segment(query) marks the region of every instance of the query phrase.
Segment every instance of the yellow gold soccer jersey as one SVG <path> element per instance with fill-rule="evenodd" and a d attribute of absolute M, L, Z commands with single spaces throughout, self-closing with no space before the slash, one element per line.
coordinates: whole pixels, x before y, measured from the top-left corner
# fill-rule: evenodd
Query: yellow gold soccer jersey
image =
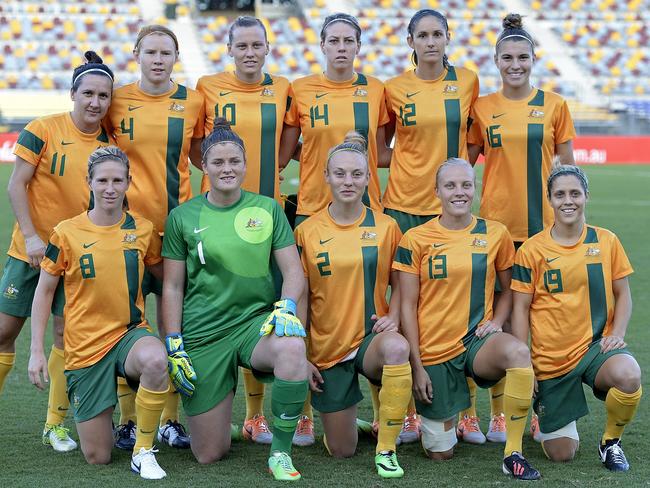
<path fill-rule="evenodd" d="M 454 358 L 465 350 L 465 343 L 471 340 L 477 326 L 494 317 L 492 308 L 497 271 L 502 271 L 512 267 L 514 256 L 514 245 L 506 228 L 498 222 L 473 217 L 470 226 L 461 230 L 450 230 L 443 227 L 437 218 L 409 230 L 401 240 L 393 266 L 395 270 L 417 275 L 419 279 L 419 302 L 417 315 L 419 332 L 420 355 L 423 365 L 439 364 Z"/>
<path fill-rule="evenodd" d="M 280 140 L 288 103 L 289 83 L 286 78 L 265 74 L 261 82 L 251 84 L 240 81 L 233 73 L 221 73 L 200 78 L 196 89 L 205 96 L 205 137 L 211 134 L 215 117 L 223 117 L 229 121 L 233 130 L 244 142 L 246 153 L 246 175 L 242 185 L 242 189 L 280 200 L 278 156 Z M 209 179 L 205 175 L 202 180 L 201 191 L 206 192 L 210 189 Z"/>
<path fill-rule="evenodd" d="M 63 274 L 66 304 L 64 310 L 65 329 L 64 334 L 65 366 L 66 370 L 80 369 L 97 363 L 133 327 L 148 327 L 144 314 L 144 304 L 141 289 L 144 265 L 152 265 L 160 262 L 161 241 L 152 224 L 148 220 L 126 213 L 117 224 L 110 226 L 98 226 L 92 223 L 86 212 L 60 223 L 54 228 L 41 268 L 53 275 Z"/>
<path fill-rule="evenodd" d="M 30 123 L 21 131 L 13 153 L 36 168 L 27 188 L 30 216 L 39 237 L 46 242 L 54 226 L 61 221 L 73 217 L 89 207 L 90 191 L 86 182 L 89 155 L 98 148 L 109 145 L 109 138 L 103 129 L 91 134 L 84 133 L 77 128 L 72 120 L 70 113 L 63 113 L 36 119 Z M 7 254 L 17 259 L 27 261 L 24 237 L 16 222 L 13 229 L 12 240 Z"/>
<path fill-rule="evenodd" d="M 605 229 L 585 225 L 579 241 L 574 246 L 563 246 L 555 242 L 550 234 L 551 226 L 525 242 L 518 251 L 516 255 L 511 288 L 515 291 L 533 295 L 529 316 L 530 323 L 532 360 L 537 378 L 541 380 L 560 376 L 574 369 L 592 343 L 609 334 L 613 319 L 615 306 L 612 285 L 613 281 L 630 275 L 633 270 L 622 246 L 616 235 Z"/>
<path fill-rule="evenodd" d="M 294 80 L 290 93 L 292 99 L 285 122 L 290 126 L 300 127 L 303 139 L 300 166 L 300 180 L 297 215 L 311 215 L 323 209 L 331 200 L 330 188 L 325 184 L 324 175 L 328 153 L 331 148 L 343 142 L 347 133 L 354 130 L 368 138 L 368 154 L 370 173 L 370 181 L 368 187 L 368 195 L 364 197 L 364 203 L 374 209 L 381 210 L 379 181 L 377 173 L 377 155 L 376 134 L 377 128 L 388 123 L 389 119 L 386 109 L 383 84 L 375 78 L 356 73 L 352 80 L 344 82 L 334 82 L 321 73 Z"/>
<path fill-rule="evenodd" d="M 546 198 L 546 182 L 551 170 L 556 145 L 567 142 L 575 137 L 574 127 L 566 102 L 557 94 L 534 89 L 529 98 L 522 100 L 509 100 L 499 92 L 478 98 L 473 107 L 471 116 L 473 120 L 469 135 L 469 143 L 482 146 L 485 156 L 485 164 L 480 211 L 482 217 L 497 220 L 505 224 L 515 241 L 522 242 L 552 223 L 553 212 Z"/>
<path fill-rule="evenodd" d="M 308 337 L 310 361 L 320 369 L 327 369 L 341 361 L 357 348 L 373 327 L 372 315 L 383 316 L 388 313 L 386 294 L 389 281 L 391 264 L 401 235 L 398 225 L 391 217 L 366 207 L 357 222 L 346 226 L 335 223 L 327 207 L 306 220 L 296 228 L 295 235 L 303 266 L 309 285 L 310 324 Z"/>
<path fill-rule="evenodd" d="M 395 122 L 395 145 L 391 162 L 389 179 L 383 200 L 384 207 L 415 215 L 440 215 L 441 204 L 435 193 L 435 175 L 441 164 L 450 157 L 468 159 L 467 146 L 468 119 L 471 107 L 480 92 L 477 74 L 467 69 L 449 66 L 437 80 L 420 80 L 413 69 L 386 82 L 386 97 L 388 110 Z"/>
<path fill-rule="evenodd" d="M 136 82 L 114 90 L 111 106 L 106 120 L 110 132 L 114 134 L 119 147 L 128 155 L 131 167 L 132 183 L 127 193 L 130 209 L 152 221 L 155 227 L 162 232 L 168 213 L 175 207 L 191 198 L 192 194 L 189 176 L 188 156 L 192 138 L 203 138 L 204 111 L 203 96 L 196 91 L 175 83 L 170 92 L 155 96 L 141 91 Z"/>

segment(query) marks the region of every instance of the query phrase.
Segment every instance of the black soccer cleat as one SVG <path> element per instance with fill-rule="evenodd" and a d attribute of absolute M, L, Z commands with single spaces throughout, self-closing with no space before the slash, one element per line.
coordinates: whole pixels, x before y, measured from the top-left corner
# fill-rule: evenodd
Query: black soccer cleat
<path fill-rule="evenodd" d="M 621 472 L 628 471 L 630 467 L 622 448 L 620 441 L 618 438 L 612 439 L 606 440 L 605 444 L 599 444 L 599 454 L 601 461 L 608 470 L 615 472 Z"/>
<path fill-rule="evenodd" d="M 513 452 L 511 455 L 503 459 L 502 469 L 504 474 L 511 476 L 516 479 L 523 480 L 537 480 L 541 478 L 539 471 L 532 467 L 524 457 L 519 452 Z"/>

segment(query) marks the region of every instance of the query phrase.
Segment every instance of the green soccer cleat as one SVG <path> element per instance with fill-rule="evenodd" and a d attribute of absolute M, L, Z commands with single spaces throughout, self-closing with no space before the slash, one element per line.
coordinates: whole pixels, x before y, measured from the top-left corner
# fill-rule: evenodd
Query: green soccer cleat
<path fill-rule="evenodd" d="M 404 473 L 397 460 L 396 453 L 393 451 L 380 451 L 375 457 L 375 463 L 379 476 L 383 478 L 399 478 L 403 477 Z"/>
<path fill-rule="evenodd" d="M 268 467 L 269 471 L 273 476 L 276 481 L 296 481 L 301 479 L 301 475 L 293 466 L 291 458 L 287 453 L 275 451 L 271 455 L 268 460 Z"/>
<path fill-rule="evenodd" d="M 356 418 L 356 425 L 358 432 L 364 434 L 368 436 L 374 436 L 373 431 L 373 424 L 367 421 L 363 420 L 359 418 Z"/>

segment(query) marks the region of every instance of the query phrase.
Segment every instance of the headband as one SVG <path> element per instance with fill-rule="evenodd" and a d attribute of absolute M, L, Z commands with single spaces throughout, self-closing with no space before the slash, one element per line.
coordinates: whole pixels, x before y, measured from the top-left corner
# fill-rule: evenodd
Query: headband
<path fill-rule="evenodd" d="M 343 147 L 334 149 L 333 151 L 329 153 L 327 161 L 328 165 L 330 161 L 333 156 L 338 153 L 345 152 L 355 152 L 367 158 L 367 154 L 363 151 L 353 147 Z M 351 143 L 344 143 L 347 144 L 353 144 Z"/>
<path fill-rule="evenodd" d="M 521 34 L 513 34 L 505 36 L 497 41 L 496 46 L 497 46 L 503 41 L 509 38 L 521 38 L 526 40 L 527 41 L 534 47 L 533 41 L 526 36 Z"/>
<path fill-rule="evenodd" d="M 219 144 L 230 143 L 234 144 L 235 145 L 241 149 L 242 153 L 245 158 L 245 150 L 243 146 L 237 142 L 233 140 L 222 140 L 224 141 L 219 141 L 215 142 L 209 146 L 208 146 L 204 152 L 205 155 L 215 146 Z"/>
<path fill-rule="evenodd" d="M 337 22 L 345 22 L 351 25 L 356 29 L 354 30 L 361 30 L 360 25 L 356 22 L 344 17 L 340 17 L 333 19 L 328 22 L 324 24 L 321 30 L 323 31 L 331 24 Z"/>
<path fill-rule="evenodd" d="M 550 198 L 550 190 L 552 183 L 556 178 L 560 176 L 571 175 L 577 177 L 585 193 L 588 192 L 588 181 L 586 176 L 577 166 L 573 165 L 563 165 L 552 171 L 548 178 L 547 185 L 547 192 Z"/>
<path fill-rule="evenodd" d="M 90 73 L 94 72 L 101 73 L 106 76 L 110 78 L 112 82 L 114 81 L 113 77 L 106 70 L 99 68 L 92 68 L 85 70 L 77 75 L 73 80 L 72 85 L 74 85 L 79 78 L 84 75 Z"/>

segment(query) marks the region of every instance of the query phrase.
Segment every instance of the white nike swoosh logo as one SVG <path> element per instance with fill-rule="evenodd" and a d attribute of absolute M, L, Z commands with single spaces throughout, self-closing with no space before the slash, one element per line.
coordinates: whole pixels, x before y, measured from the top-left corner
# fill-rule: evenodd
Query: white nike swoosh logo
<path fill-rule="evenodd" d="M 209 228 L 209 226 L 205 226 L 207 227 L 204 227 L 200 229 L 198 229 L 195 227 L 193 231 L 195 232 L 193 233 L 199 233 Z"/>
<path fill-rule="evenodd" d="M 280 416 L 280 419 L 289 421 L 290 420 L 294 420 L 298 419 L 299 416 L 300 418 L 300 414 L 297 414 L 299 415 L 288 417 L 283 412 Z"/>

